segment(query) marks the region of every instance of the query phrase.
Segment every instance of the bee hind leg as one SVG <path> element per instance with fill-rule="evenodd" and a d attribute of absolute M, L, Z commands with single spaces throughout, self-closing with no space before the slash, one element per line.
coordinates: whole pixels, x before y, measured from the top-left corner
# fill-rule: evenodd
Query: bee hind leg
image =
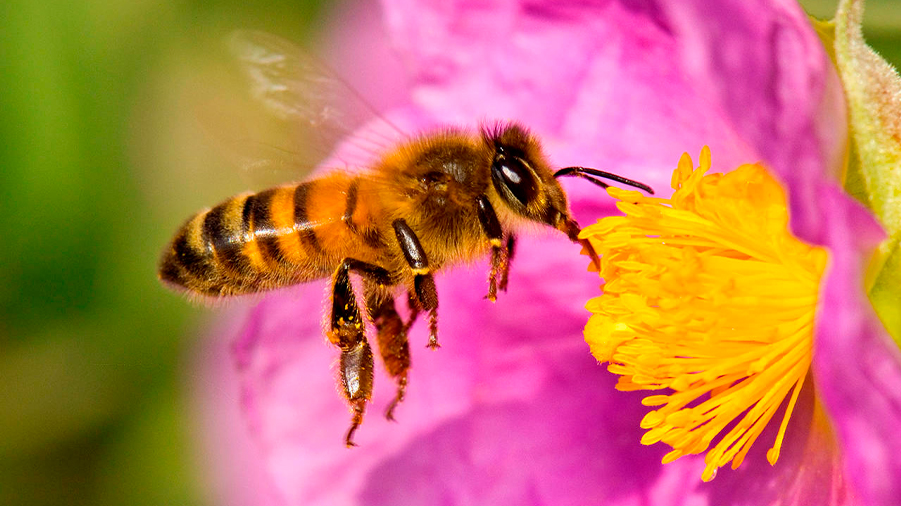
<path fill-rule="evenodd" d="M 356 270 L 365 274 L 370 272 L 370 277 L 388 273 L 384 269 L 351 259 L 345 259 L 335 272 L 333 279 L 331 322 L 328 334 L 329 341 L 340 350 L 339 373 L 339 381 L 342 392 L 353 412 L 351 424 L 345 436 L 345 442 L 348 447 L 356 446 L 353 440 L 354 434 L 363 421 L 366 404 L 371 398 L 373 383 L 373 355 L 365 334 L 365 325 L 355 297 L 350 278 L 350 270 Z"/>
<path fill-rule="evenodd" d="M 354 433 L 362 423 L 366 405 L 371 396 L 372 388 L 372 367 L 373 359 L 371 349 L 365 339 L 349 351 L 342 350 L 340 359 L 341 379 L 344 394 L 351 406 L 353 414 L 351 424 L 345 436 L 345 444 L 349 448 L 357 445 L 353 440 Z"/>

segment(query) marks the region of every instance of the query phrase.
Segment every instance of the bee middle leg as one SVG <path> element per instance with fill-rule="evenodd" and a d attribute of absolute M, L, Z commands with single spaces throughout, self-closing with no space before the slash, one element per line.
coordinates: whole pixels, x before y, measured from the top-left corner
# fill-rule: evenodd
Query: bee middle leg
<path fill-rule="evenodd" d="M 418 238 L 415 233 L 403 219 L 397 219 L 392 223 L 398 242 L 406 260 L 413 274 L 413 289 L 418 307 L 429 312 L 429 324 L 430 334 L 428 348 L 435 349 L 439 347 L 437 336 L 437 325 L 438 319 L 437 314 L 438 300 L 436 288 L 427 257 Z"/>
<path fill-rule="evenodd" d="M 369 279 L 388 282 L 388 272 L 382 268 L 348 258 L 343 261 L 334 274 L 331 319 L 328 335 L 329 341 L 340 350 L 339 379 L 342 392 L 351 407 L 353 414 L 351 425 L 345 437 L 345 442 L 348 447 L 355 446 L 353 435 L 362 422 L 366 404 L 371 397 L 373 385 L 373 355 L 365 334 L 365 325 L 359 308 L 357 304 L 350 278 L 350 270 L 358 271 Z"/>
<path fill-rule="evenodd" d="M 408 330 L 414 324 L 417 319 L 420 312 L 420 305 L 414 292 L 409 292 L 407 298 L 408 305 L 409 311 L 409 315 L 408 320 L 405 324 L 405 328 Z"/>
<path fill-rule="evenodd" d="M 388 407 L 385 414 L 387 419 L 394 420 L 393 413 L 397 405 L 403 401 L 407 384 L 407 372 L 410 366 L 410 357 L 408 339 L 408 330 L 411 322 L 404 323 L 396 310 L 394 294 L 382 286 L 378 286 L 373 283 L 367 282 L 364 286 L 367 309 L 377 331 L 377 338 L 379 351 L 386 370 L 391 377 L 395 379 L 397 386 L 397 392 L 395 397 Z"/>

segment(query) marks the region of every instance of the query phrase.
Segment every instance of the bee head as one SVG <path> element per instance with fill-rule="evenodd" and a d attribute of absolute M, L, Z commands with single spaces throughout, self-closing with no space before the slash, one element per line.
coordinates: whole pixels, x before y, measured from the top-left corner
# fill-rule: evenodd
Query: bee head
<path fill-rule="evenodd" d="M 492 129 L 483 129 L 482 136 L 493 155 L 491 166 L 491 178 L 494 189 L 508 209 L 527 219 L 549 225 L 567 234 L 574 241 L 580 229 L 569 215 L 566 195 L 556 179 L 542 151 L 539 141 L 520 125 L 513 123 L 496 126 Z"/>

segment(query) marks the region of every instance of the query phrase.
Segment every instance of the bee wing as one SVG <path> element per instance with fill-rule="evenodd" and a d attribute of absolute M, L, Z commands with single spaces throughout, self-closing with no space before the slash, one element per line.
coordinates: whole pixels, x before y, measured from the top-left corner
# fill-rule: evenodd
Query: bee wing
<path fill-rule="evenodd" d="M 229 39 L 229 49 L 236 58 L 249 84 L 250 96 L 271 114 L 287 125 L 292 136 L 305 146 L 303 152 L 316 158 L 310 167 L 321 161 L 333 151 L 340 141 L 348 141 L 351 146 L 342 150 L 340 161 L 351 166 L 367 165 L 371 159 L 405 136 L 401 131 L 374 111 L 362 96 L 323 63 L 294 44 L 271 34 L 255 31 L 236 31 Z M 267 153 L 280 159 L 289 158 L 292 164 L 304 164 L 303 155 L 292 146 L 286 147 L 256 141 L 251 152 L 260 155 Z M 368 126 L 364 134 L 351 135 L 364 125 Z"/>

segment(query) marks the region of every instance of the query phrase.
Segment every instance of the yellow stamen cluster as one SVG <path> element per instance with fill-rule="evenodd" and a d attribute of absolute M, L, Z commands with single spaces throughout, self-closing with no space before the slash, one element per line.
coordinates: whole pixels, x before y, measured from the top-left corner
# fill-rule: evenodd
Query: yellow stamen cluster
<path fill-rule="evenodd" d="M 718 468 L 731 461 L 733 469 L 739 466 L 758 436 L 790 394 L 776 439 L 766 458 L 773 465 L 778 458 L 785 430 L 811 362 L 814 319 L 819 283 L 828 258 L 825 250 L 802 243 L 789 232 L 785 192 L 761 165 L 744 165 L 726 174 L 707 174 L 711 164 L 709 148 L 703 147 L 697 171 L 686 153 L 671 178 L 674 193 L 670 199 L 644 197 L 639 192 L 609 188 L 624 216 L 606 218 L 582 231 L 601 258 L 600 275 L 604 280 L 602 295 L 589 301 L 587 307 L 593 314 L 584 331 L 594 357 L 608 364 L 608 370 L 620 376 L 617 386 L 619 390 L 670 390 L 643 398 L 645 406 L 660 406 L 642 419 L 643 445 L 661 441 L 674 448 L 663 459 L 665 464 L 685 455 L 707 452 L 702 479 L 710 481 Z"/>

